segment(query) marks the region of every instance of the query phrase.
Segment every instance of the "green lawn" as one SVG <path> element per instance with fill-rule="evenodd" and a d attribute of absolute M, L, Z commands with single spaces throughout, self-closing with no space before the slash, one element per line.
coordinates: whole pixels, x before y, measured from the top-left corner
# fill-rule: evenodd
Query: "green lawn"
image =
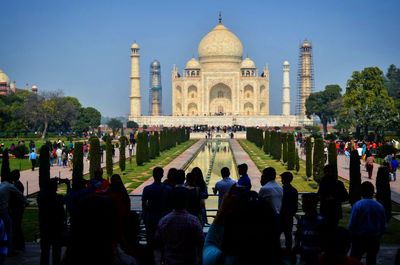
<path fill-rule="evenodd" d="M 243 148 L 249 155 L 256 165 L 260 171 L 267 167 L 274 167 L 277 173 L 279 181 L 280 179 L 279 175 L 284 172 L 288 171 L 286 166 L 281 161 L 277 161 L 268 155 L 265 154 L 264 151 L 251 142 L 247 140 L 237 140 Z M 305 171 L 305 162 L 301 160 L 300 163 L 300 169 L 298 173 L 294 170 L 290 171 L 293 173 L 294 177 L 292 184 L 299 192 L 316 192 L 318 187 L 317 183 L 312 180 L 307 181 Z"/>
<path fill-rule="evenodd" d="M 27 207 L 24 212 L 23 220 L 22 222 L 22 226 L 26 242 L 34 242 L 39 233 L 38 207 Z"/>

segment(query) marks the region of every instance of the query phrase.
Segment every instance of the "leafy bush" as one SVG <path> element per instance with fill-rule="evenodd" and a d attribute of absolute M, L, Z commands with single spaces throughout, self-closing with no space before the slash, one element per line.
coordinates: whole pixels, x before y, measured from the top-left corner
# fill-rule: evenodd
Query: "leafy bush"
<path fill-rule="evenodd" d="M 288 170 L 292 170 L 295 168 L 296 160 L 296 156 L 295 152 L 296 152 L 295 144 L 295 140 L 293 134 L 289 134 L 287 141 L 288 140 L 287 148 L 288 150 L 287 166 Z"/>
<path fill-rule="evenodd" d="M 113 153 L 112 139 L 109 135 L 107 138 L 106 136 L 106 149 L 105 147 L 106 153 L 106 172 L 108 177 L 111 177 L 113 173 L 113 162 L 112 151 Z"/>
<path fill-rule="evenodd" d="M 75 185 L 81 180 L 83 179 L 83 143 L 81 142 L 76 142 L 74 146 L 73 163 L 73 169 L 72 176 L 73 180 L 72 184 Z"/>
<path fill-rule="evenodd" d="M 318 138 L 316 139 L 315 140 L 314 146 L 313 163 L 313 176 L 314 180 L 319 184 L 324 174 L 323 170 L 325 162 L 324 149 L 324 143 L 322 138 Z"/>
<path fill-rule="evenodd" d="M 312 154 L 313 144 L 310 137 L 309 136 L 306 140 L 306 172 L 307 180 L 311 178 L 312 174 L 312 167 L 313 169 L 312 160 Z"/>
<path fill-rule="evenodd" d="M 119 150 L 120 148 L 119 166 L 121 171 L 124 172 L 126 167 L 126 144 L 128 140 L 127 140 L 125 136 L 121 136 L 119 140 L 120 141 L 120 145 Z"/>
<path fill-rule="evenodd" d="M 97 137 L 91 137 L 89 141 L 90 143 L 89 157 L 90 161 L 89 168 L 90 178 L 93 179 L 95 175 L 95 171 L 101 168 L 101 160 L 100 145 L 99 138 Z"/>

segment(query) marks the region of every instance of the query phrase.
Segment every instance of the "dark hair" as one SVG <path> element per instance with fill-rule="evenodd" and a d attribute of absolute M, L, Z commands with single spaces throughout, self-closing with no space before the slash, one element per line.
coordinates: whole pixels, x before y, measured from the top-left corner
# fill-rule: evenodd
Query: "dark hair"
<path fill-rule="evenodd" d="M 194 167 L 191 172 L 192 173 L 195 175 L 195 183 L 197 187 L 204 188 L 206 187 L 206 184 L 204 180 L 203 174 L 200 168 L 198 167 Z"/>
<path fill-rule="evenodd" d="M 245 163 L 238 165 L 239 173 L 241 173 L 239 174 L 244 173 L 242 174 L 247 173 L 248 167 L 246 163 Z"/>
<path fill-rule="evenodd" d="M 282 182 L 289 183 L 291 183 L 293 179 L 293 175 L 292 173 L 287 171 L 288 172 L 285 172 L 280 175 L 282 180 Z"/>
<path fill-rule="evenodd" d="M 177 169 L 175 168 L 170 168 L 168 171 L 167 178 L 168 180 L 175 181 L 176 177 Z"/>
<path fill-rule="evenodd" d="M 178 171 L 177 169 L 176 176 L 176 184 L 180 184 L 180 185 L 184 183 L 185 179 L 185 171 L 180 169 Z"/>
<path fill-rule="evenodd" d="M 164 172 L 163 168 L 159 167 L 155 167 L 153 170 L 153 178 L 157 181 L 161 181 L 161 180 L 163 176 Z"/>
<path fill-rule="evenodd" d="M 367 181 L 366 181 L 361 184 L 361 194 L 363 198 L 366 198 L 371 199 L 373 197 L 374 191 L 375 190 L 373 184 L 371 182 Z"/>
<path fill-rule="evenodd" d="M 221 176 L 224 178 L 229 177 L 230 173 L 230 171 L 228 167 L 223 167 L 221 170 Z"/>
<path fill-rule="evenodd" d="M 20 171 L 17 169 L 13 170 L 10 172 L 10 180 L 12 181 L 16 181 L 20 179 Z"/>
<path fill-rule="evenodd" d="M 192 172 L 190 172 L 186 174 L 186 182 L 188 186 L 190 186 L 195 187 L 196 185 L 196 175 Z"/>
<path fill-rule="evenodd" d="M 268 167 L 264 169 L 262 173 L 264 177 L 267 177 L 268 179 L 272 179 L 272 180 L 276 178 L 276 170 L 272 167 Z"/>

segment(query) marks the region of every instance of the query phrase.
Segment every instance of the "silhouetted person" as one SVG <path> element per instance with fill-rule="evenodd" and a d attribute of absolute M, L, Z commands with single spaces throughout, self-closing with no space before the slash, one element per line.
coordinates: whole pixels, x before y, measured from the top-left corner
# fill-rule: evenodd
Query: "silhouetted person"
<path fill-rule="evenodd" d="M 221 170 L 221 174 L 222 180 L 218 181 L 213 189 L 213 192 L 215 196 L 218 192 L 218 208 L 220 208 L 221 204 L 226 193 L 231 187 L 231 186 L 235 184 L 236 182 L 230 178 L 230 171 L 228 167 L 223 167 Z"/>
<path fill-rule="evenodd" d="M 14 196 L 10 196 L 10 214 L 12 221 L 13 244 L 15 250 L 25 250 L 25 240 L 22 228 L 22 222 L 25 206 L 25 202 L 15 198 Z M 11 177 L 11 180 L 15 187 L 23 194 L 24 192 L 24 187 L 20 180 L 20 170 L 14 170 L 10 173 Z"/>
<path fill-rule="evenodd" d="M 238 180 L 237 185 L 240 186 L 246 187 L 249 190 L 251 190 L 251 181 L 247 173 L 248 167 L 246 163 L 245 163 L 238 165 L 238 172 L 240 176 L 240 177 Z"/>
<path fill-rule="evenodd" d="M 366 181 L 361 184 L 361 194 L 363 199 L 355 203 L 352 208 L 349 224 L 349 229 L 352 234 L 352 243 L 351 256 L 360 260 L 365 252 L 366 254 L 366 265 L 372 265 L 376 264 L 376 259 L 380 246 L 380 241 L 386 229 L 386 220 L 384 207 L 378 202 L 373 199 L 374 187 L 371 182 Z"/>
<path fill-rule="evenodd" d="M 107 190 L 110 184 L 109 181 L 103 178 L 103 169 L 101 168 L 97 169 L 95 169 L 94 174 L 94 178 L 90 180 L 89 185 L 90 188 L 94 189 L 96 193 L 105 193 Z"/>
<path fill-rule="evenodd" d="M 203 265 L 226 264 L 252 265 L 265 264 L 279 264 L 280 254 L 279 230 L 274 210 L 268 203 L 258 197 L 258 194 L 254 191 L 250 191 L 246 188 L 234 184 L 226 194 L 216 217 L 207 234 L 203 250 Z"/>
<path fill-rule="evenodd" d="M 161 180 L 163 176 L 164 170 L 160 167 L 155 167 L 153 170 L 153 176 L 154 182 L 144 188 L 142 196 L 142 205 L 143 217 L 146 229 L 147 243 L 149 247 L 153 249 L 155 247 L 154 242 L 154 237 L 157 227 L 158 223 L 162 217 L 168 213 L 168 206 L 167 204 L 169 195 L 171 191 L 171 187 L 162 183 Z"/>
<path fill-rule="evenodd" d="M 54 178 L 49 180 L 48 180 L 44 188 L 40 191 L 37 199 L 39 211 L 40 244 L 41 249 L 40 264 L 43 265 L 48 265 L 49 263 L 50 247 L 52 251 L 52 264 L 56 265 L 61 263 L 61 250 L 63 238 L 65 230 L 66 218 L 64 207 L 64 200 L 63 196 L 57 194 L 58 180 Z"/>
<path fill-rule="evenodd" d="M 389 175 L 390 171 L 387 165 L 383 164 L 385 165 L 378 168 L 378 170 L 376 180 L 376 199 L 385 209 L 386 220 L 388 223 L 391 217 L 392 207 L 391 193 L 390 180 Z"/>
<path fill-rule="evenodd" d="M 293 223 L 293 219 L 297 211 L 298 207 L 298 191 L 291 185 L 292 179 L 293 181 L 293 176 L 291 172 L 285 172 L 281 174 L 281 178 L 283 186 L 283 193 L 281 209 L 279 218 L 280 222 L 281 229 L 285 236 L 285 245 L 286 249 L 290 251 L 292 247 L 292 239 Z"/>
<path fill-rule="evenodd" d="M 206 208 L 205 205 L 205 201 L 208 197 L 208 190 L 207 185 L 204 179 L 203 173 L 199 167 L 194 167 L 191 172 L 192 173 L 194 174 L 195 178 L 195 184 L 197 188 L 198 186 L 200 193 L 200 201 L 201 213 L 202 221 L 201 219 L 202 224 L 207 223 L 208 223 L 207 218 Z"/>
<path fill-rule="evenodd" d="M 156 238 L 162 248 L 164 255 L 164 264 L 169 265 L 185 264 L 186 265 L 199 265 L 200 254 L 204 241 L 204 236 L 202 228 L 198 218 L 192 215 L 186 210 L 188 193 L 186 187 L 175 187 L 171 194 L 174 210 L 162 218 L 159 223 L 157 231 Z"/>
<path fill-rule="evenodd" d="M 302 195 L 302 207 L 305 215 L 300 218 L 297 225 L 297 229 L 295 239 L 295 252 L 300 254 L 303 264 L 310 265 L 314 265 L 318 264 L 318 257 L 321 252 L 321 246 L 322 234 L 324 230 L 324 224 L 323 217 L 318 214 L 317 209 L 318 199 L 318 195 L 314 193 L 306 193 Z"/>
<path fill-rule="evenodd" d="M 326 224 L 334 227 L 338 225 L 339 220 L 343 217 L 342 208 L 342 203 L 348 200 L 349 196 L 347 191 L 343 183 L 338 178 L 335 168 L 331 165 L 326 165 L 324 168 L 324 176 L 321 181 L 319 187 L 318 194 L 320 197 L 320 214 L 324 217 Z"/>
<path fill-rule="evenodd" d="M 319 265 L 363 265 L 360 261 L 352 257 L 347 256 L 351 246 L 351 236 L 350 232 L 346 229 L 341 227 L 337 227 L 332 230 L 326 231 L 323 235 L 322 243 L 323 249 L 323 253 L 320 258 Z"/>
<path fill-rule="evenodd" d="M 177 169 L 175 168 L 170 168 L 168 171 L 167 177 L 164 181 L 163 183 L 170 186 L 172 189 L 176 184 L 176 177 Z"/>
<path fill-rule="evenodd" d="M 196 177 L 192 172 L 188 172 L 186 176 L 186 180 L 185 187 L 186 187 L 188 191 L 187 202 L 186 210 L 191 214 L 197 217 L 201 223 L 201 224 L 205 224 L 202 218 L 201 209 L 202 208 L 201 201 L 201 195 L 200 188 L 196 186 Z"/>
<path fill-rule="evenodd" d="M 277 216 L 278 215 L 279 215 L 281 208 L 282 198 L 283 194 L 283 190 L 281 186 L 275 181 L 276 177 L 276 172 L 274 168 L 270 167 L 268 167 L 263 170 L 261 178 L 261 183 L 262 187 L 260 189 L 259 193 L 259 197 L 263 199 L 269 203 L 274 210 Z"/>

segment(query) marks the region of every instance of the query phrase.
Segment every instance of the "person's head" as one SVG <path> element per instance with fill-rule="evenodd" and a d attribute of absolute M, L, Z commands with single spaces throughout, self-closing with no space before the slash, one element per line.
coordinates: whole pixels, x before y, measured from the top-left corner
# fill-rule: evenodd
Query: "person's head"
<path fill-rule="evenodd" d="M 324 178 L 331 179 L 337 179 L 337 173 L 336 173 L 337 171 L 335 167 L 335 165 L 328 164 L 324 166 Z"/>
<path fill-rule="evenodd" d="M 293 179 L 293 175 L 292 173 L 287 171 L 288 172 L 284 172 L 280 175 L 281 177 L 282 184 L 286 185 L 291 183 Z"/>
<path fill-rule="evenodd" d="M 163 176 L 164 172 L 163 168 L 159 167 L 155 167 L 153 170 L 153 177 L 155 182 L 161 182 L 161 180 Z"/>
<path fill-rule="evenodd" d="M 173 209 L 178 210 L 183 210 L 187 208 L 188 200 L 188 192 L 187 188 L 183 187 L 177 187 L 173 189 L 171 193 L 171 198 Z"/>
<path fill-rule="evenodd" d="M 366 181 L 361 184 L 361 196 L 366 199 L 372 199 L 374 194 L 374 187 L 372 183 L 368 181 Z"/>
<path fill-rule="evenodd" d="M 240 164 L 238 167 L 238 171 L 239 175 L 243 175 L 247 174 L 248 167 L 246 163 L 242 163 L 244 164 Z"/>
<path fill-rule="evenodd" d="M 203 174 L 200 168 L 198 167 L 194 167 L 191 172 L 192 173 L 195 175 L 196 181 L 195 179 L 196 185 L 196 186 L 201 187 L 205 186 L 206 185 L 204 179 Z"/>
<path fill-rule="evenodd" d="M 317 211 L 317 206 L 319 199 L 317 194 L 315 193 L 304 193 L 302 196 L 302 208 L 304 212 L 306 215 L 311 214 L 315 214 Z"/>
<path fill-rule="evenodd" d="M 221 170 L 221 174 L 222 178 L 226 178 L 230 176 L 230 171 L 228 167 L 223 167 Z"/>
<path fill-rule="evenodd" d="M 196 175 L 192 172 L 190 172 L 186 174 L 186 183 L 188 186 L 195 187 L 196 185 Z"/>
<path fill-rule="evenodd" d="M 20 178 L 20 171 L 17 169 L 13 170 L 10 173 L 10 180 L 13 182 L 18 181 Z"/>
<path fill-rule="evenodd" d="M 176 176 L 176 185 L 183 185 L 185 181 L 185 171 L 180 169 L 178 171 L 177 169 Z"/>
<path fill-rule="evenodd" d="M 168 171 L 167 178 L 168 182 L 172 185 L 175 185 L 176 181 L 176 177 L 177 169 L 175 168 L 170 168 Z"/>
<path fill-rule="evenodd" d="M 110 184 L 121 184 L 123 183 L 121 178 L 119 174 L 113 174 L 110 179 Z"/>
<path fill-rule="evenodd" d="M 94 178 L 97 179 L 102 179 L 103 177 L 103 169 L 101 168 L 97 168 L 96 170 L 95 168 L 94 174 Z"/>
<path fill-rule="evenodd" d="M 263 170 L 261 178 L 261 184 L 264 185 L 268 182 L 276 179 L 276 172 L 274 168 L 272 167 L 268 167 Z"/>
<path fill-rule="evenodd" d="M 351 236 L 350 232 L 346 229 L 342 227 L 335 227 L 334 229 L 326 230 L 322 235 L 322 246 L 324 254 L 328 258 L 338 259 L 342 258 L 346 256 L 351 246 Z"/>
<path fill-rule="evenodd" d="M 55 194 L 57 192 L 58 186 L 58 178 L 52 178 L 47 181 L 47 185 L 46 187 L 48 192 L 52 194 Z"/>

